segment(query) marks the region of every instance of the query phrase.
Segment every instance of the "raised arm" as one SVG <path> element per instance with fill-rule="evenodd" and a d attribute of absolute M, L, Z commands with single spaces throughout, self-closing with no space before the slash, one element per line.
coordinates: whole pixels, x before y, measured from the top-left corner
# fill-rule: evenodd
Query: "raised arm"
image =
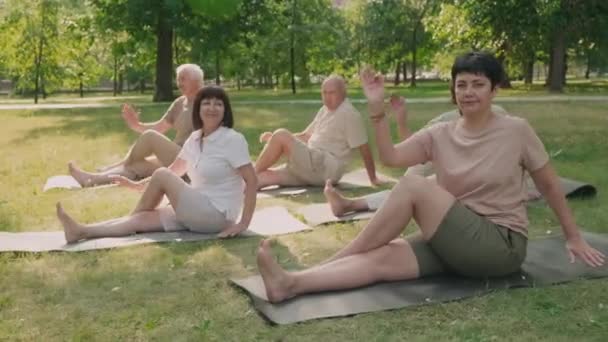
<path fill-rule="evenodd" d="M 221 237 L 232 237 L 246 230 L 249 226 L 256 206 L 257 182 L 257 177 L 254 169 L 251 163 L 242 166 L 237 169 L 239 173 L 245 182 L 243 210 L 240 221 L 225 228 L 218 236 Z"/>
<path fill-rule="evenodd" d="M 374 185 L 380 185 L 381 181 L 377 177 L 375 166 L 375 164 L 371 150 L 368 143 L 359 146 L 359 151 L 361 155 L 366 170 L 370 181 Z"/>
<path fill-rule="evenodd" d="M 410 137 L 412 133 L 409 129 L 407 122 L 408 117 L 408 113 L 405 98 L 393 94 L 390 98 L 390 103 L 397 126 L 400 141 L 403 141 Z"/>
<path fill-rule="evenodd" d="M 408 139 L 402 142 L 397 145 L 393 145 L 390 134 L 390 130 L 384 107 L 384 80 L 382 75 L 376 73 L 370 68 L 365 68 L 361 73 L 361 79 L 363 90 L 368 102 L 368 111 L 375 133 L 376 144 L 379 152 L 379 158 L 384 165 L 392 167 L 399 167 L 403 168 L 422 163 L 427 161 L 423 149 L 416 143 Z"/>
<path fill-rule="evenodd" d="M 558 176 L 548 161 L 544 166 L 530 173 L 531 176 L 537 188 L 552 209 L 559 221 L 566 239 L 566 246 L 571 262 L 577 257 L 581 258 L 587 264 L 594 267 L 603 265 L 605 257 L 603 253 L 590 246 L 581 235 L 561 188 Z"/>
<path fill-rule="evenodd" d="M 122 116 L 128 127 L 135 131 L 135 132 L 142 133 L 145 131 L 151 129 L 163 133 L 172 127 L 172 125 L 168 119 L 169 111 L 160 119 L 154 122 L 144 123 L 140 122 L 139 113 L 132 106 L 127 104 L 123 104 L 122 111 Z"/>

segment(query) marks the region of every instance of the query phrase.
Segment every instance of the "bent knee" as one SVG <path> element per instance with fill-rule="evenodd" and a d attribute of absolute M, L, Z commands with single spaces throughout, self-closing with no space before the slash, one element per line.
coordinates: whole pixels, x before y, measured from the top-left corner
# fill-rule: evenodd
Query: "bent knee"
<path fill-rule="evenodd" d="M 271 140 L 284 140 L 292 138 L 293 134 L 288 130 L 284 128 L 280 128 L 276 130 L 275 130 L 272 135 Z"/>
<path fill-rule="evenodd" d="M 153 172 L 152 177 L 157 178 L 163 178 L 168 176 L 168 175 L 172 174 L 172 170 L 171 172 L 167 167 L 160 167 Z"/>
<path fill-rule="evenodd" d="M 428 190 L 431 183 L 428 179 L 422 176 L 414 174 L 406 174 L 401 177 L 398 184 L 397 183 L 398 188 L 402 189 L 406 189 L 408 191 L 412 192 L 416 192 L 422 190 Z"/>

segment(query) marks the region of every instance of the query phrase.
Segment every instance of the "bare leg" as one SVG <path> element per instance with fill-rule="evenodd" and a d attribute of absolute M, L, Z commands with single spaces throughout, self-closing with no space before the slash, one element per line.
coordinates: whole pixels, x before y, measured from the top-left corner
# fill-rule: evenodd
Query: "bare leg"
<path fill-rule="evenodd" d="M 166 168 L 160 168 L 155 171 L 139 201 L 132 213 L 133 214 L 140 212 L 150 211 L 156 209 L 162 200 L 163 196 L 166 195 L 173 207 L 177 207 L 180 192 L 186 187 L 188 186 L 181 178 Z"/>
<path fill-rule="evenodd" d="M 329 260 L 335 260 L 349 255 L 362 253 L 382 246 L 395 239 L 414 217 L 425 239 L 429 240 L 434 234 L 441 221 L 456 199 L 448 192 L 434 182 L 419 176 L 411 175 L 404 175 L 392 190 L 388 198 L 357 237 Z"/>
<path fill-rule="evenodd" d="M 144 232 L 163 231 L 163 227 L 160 218 L 159 212 L 155 210 L 140 212 L 121 218 L 94 224 L 84 225 L 78 223 L 74 220 L 65 212 L 60 203 L 56 203 L 57 215 L 64 228 L 65 238 L 68 243 L 72 243 L 84 239 L 104 237 L 117 237 L 131 235 L 138 232 Z"/>
<path fill-rule="evenodd" d="M 417 278 L 419 273 L 417 260 L 409 244 L 404 239 L 396 239 L 381 247 L 335 260 L 320 267 L 316 267 L 298 272 L 287 272 L 278 265 L 271 254 L 269 240 L 261 241 L 257 257 L 258 268 L 263 279 L 269 301 L 276 303 L 300 294 L 315 292 L 359 287 L 381 281 L 393 281 Z"/>
<path fill-rule="evenodd" d="M 111 175 L 120 175 L 128 178 L 133 179 L 137 176 L 145 178 L 149 176 L 157 169 L 162 166 L 169 166 L 175 159 L 180 150 L 180 146 L 174 143 L 162 134 L 152 130 L 148 130 L 140 135 L 123 160 L 109 167 L 105 167 L 104 171 L 95 173 L 87 172 L 77 167 L 72 163 L 68 164 L 70 173 L 83 187 L 94 186 L 112 183 Z M 153 159 L 145 159 L 151 156 L 157 157 Z"/>
<path fill-rule="evenodd" d="M 258 190 L 268 186 L 275 185 L 285 186 L 287 185 L 291 185 L 293 184 L 288 184 L 285 170 L 266 170 L 257 174 L 258 182 Z"/>
<path fill-rule="evenodd" d="M 324 190 L 324 194 L 326 199 L 329 204 L 333 214 L 338 217 L 342 216 L 349 212 L 366 211 L 370 209 L 367 204 L 364 198 L 360 198 L 350 199 L 343 196 L 332 186 L 331 180 L 327 180 L 325 186 Z"/>
<path fill-rule="evenodd" d="M 255 163 L 255 170 L 257 174 L 267 170 L 279 160 L 281 156 L 290 154 L 291 147 L 295 138 L 292 133 L 284 129 L 277 129 L 274 133 L 258 157 Z"/>

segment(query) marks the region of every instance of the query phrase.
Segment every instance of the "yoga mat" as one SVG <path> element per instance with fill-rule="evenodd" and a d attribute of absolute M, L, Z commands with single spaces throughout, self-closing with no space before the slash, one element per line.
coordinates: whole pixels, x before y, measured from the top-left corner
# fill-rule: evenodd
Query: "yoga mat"
<path fill-rule="evenodd" d="M 271 304 L 267 300 L 263 283 L 259 275 L 231 281 L 243 290 L 252 298 L 254 307 L 266 318 L 277 324 L 287 324 L 321 318 L 345 316 L 368 312 L 381 311 L 419 305 L 456 300 L 485 294 L 491 291 L 521 287 L 546 286 L 584 278 L 588 279 L 608 276 L 608 264 L 598 268 L 588 267 L 579 260 L 571 265 L 568 259 L 561 235 L 529 241 L 528 254 L 520 272 L 506 277 L 481 280 L 445 275 L 430 277 L 409 281 L 382 283 L 350 290 L 334 291 L 299 296 L 279 304 Z M 582 233 L 588 242 L 601 251 L 608 254 L 608 235 Z"/>
<path fill-rule="evenodd" d="M 48 178 L 43 188 L 43 192 L 53 189 L 82 189 L 82 187 L 72 176 L 68 175 L 55 175 L 57 176 L 52 176 Z M 92 187 L 90 188 L 95 188 L 112 187 L 117 185 L 115 184 L 108 184 Z"/>
<path fill-rule="evenodd" d="M 304 206 L 297 209 L 297 212 L 303 216 L 306 222 L 314 226 L 327 223 L 352 221 L 369 219 L 373 216 L 375 211 L 353 212 L 340 217 L 334 216 L 328 203 L 318 203 Z"/>
<path fill-rule="evenodd" d="M 588 198 L 595 197 L 597 193 L 596 189 L 593 185 L 583 182 L 562 177 L 559 178 L 562 189 L 567 199 L 584 198 Z M 529 201 L 541 199 L 542 196 L 538 190 L 537 190 L 533 181 L 530 177 L 526 177 L 525 181 L 528 191 L 528 199 Z"/>
<path fill-rule="evenodd" d="M 370 187 L 374 186 L 370 182 L 367 173 L 365 169 L 358 169 L 344 174 L 336 186 L 338 189 L 352 189 L 362 187 Z M 258 195 L 257 198 L 265 198 L 279 196 L 286 196 L 302 194 L 308 191 L 308 188 L 313 188 L 313 186 L 288 186 L 284 187 L 274 186 L 269 186 L 258 191 Z M 377 177 L 382 181 L 395 183 L 396 179 L 389 176 L 377 173 Z M 318 189 L 322 187 L 315 187 Z"/>
<path fill-rule="evenodd" d="M 115 238 L 103 238 L 87 240 L 72 244 L 66 244 L 63 230 L 49 232 L 30 232 L 16 233 L 0 232 L 0 252 L 15 251 L 40 252 L 49 251 L 80 251 L 121 247 L 149 243 L 195 241 L 213 239 L 217 238 L 216 234 L 204 234 L 187 231 L 145 233 Z M 268 207 L 255 212 L 248 230 L 242 233 L 243 236 L 254 236 L 259 235 L 266 236 L 284 234 L 310 229 L 311 228 L 295 218 L 284 207 Z"/>

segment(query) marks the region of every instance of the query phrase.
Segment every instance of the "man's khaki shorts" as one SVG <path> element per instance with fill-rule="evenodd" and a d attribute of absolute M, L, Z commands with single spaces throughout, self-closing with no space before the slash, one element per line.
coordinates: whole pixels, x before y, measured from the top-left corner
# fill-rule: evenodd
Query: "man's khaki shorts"
<path fill-rule="evenodd" d="M 506 275 L 517 271 L 525 259 L 527 244 L 527 238 L 522 234 L 502 226 L 496 225 L 489 220 L 477 214 L 460 203 L 456 201 L 444 217 L 435 234 L 429 241 L 424 241 L 420 235 L 411 236 L 407 238 L 417 258 L 419 269 L 419 277 L 446 272 L 472 277 L 481 278 Z"/>
<path fill-rule="evenodd" d="M 335 183 L 342 177 L 343 173 L 342 162 L 330 153 L 322 150 L 309 148 L 305 143 L 298 139 L 295 139 L 291 148 L 291 152 L 286 165 L 277 170 L 282 170 L 287 182 L 285 185 L 308 185 L 323 186 L 328 178 Z"/>

